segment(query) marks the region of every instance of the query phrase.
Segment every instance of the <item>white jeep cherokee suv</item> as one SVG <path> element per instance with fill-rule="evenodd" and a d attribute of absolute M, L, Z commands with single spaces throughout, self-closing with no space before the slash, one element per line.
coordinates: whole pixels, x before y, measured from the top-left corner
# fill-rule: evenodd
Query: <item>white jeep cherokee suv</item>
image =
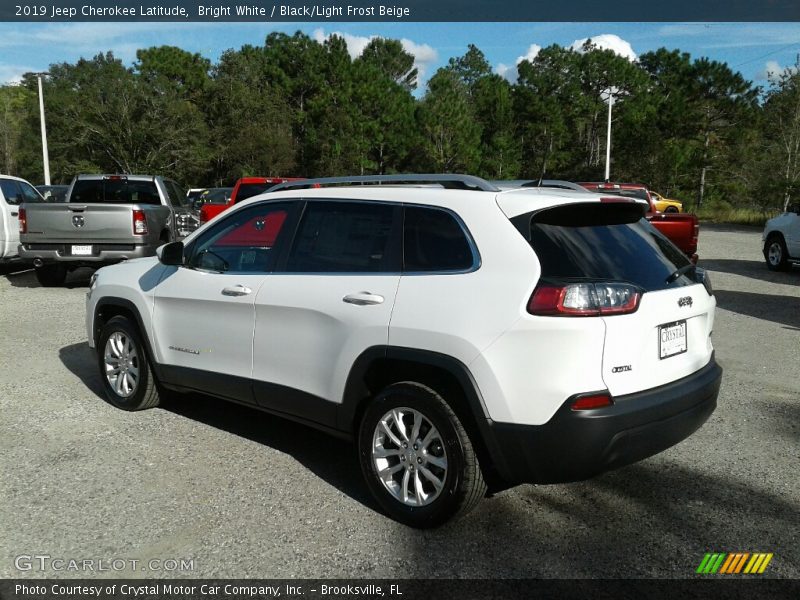
<path fill-rule="evenodd" d="M 658 453 L 694 433 L 715 409 L 721 375 L 710 344 L 716 303 L 707 279 L 677 248 L 644 220 L 641 205 L 622 199 L 566 190 L 501 190 L 473 176 L 403 176 L 345 179 L 296 182 L 237 205 L 182 241 L 162 246 L 157 257 L 132 260 L 97 271 L 88 294 L 86 325 L 109 401 L 120 409 L 135 410 L 156 406 L 163 390 L 196 391 L 252 406 L 355 440 L 365 481 L 380 506 L 393 518 L 416 527 L 431 527 L 470 510 L 486 493 L 524 482 L 552 483 L 580 480 Z"/>

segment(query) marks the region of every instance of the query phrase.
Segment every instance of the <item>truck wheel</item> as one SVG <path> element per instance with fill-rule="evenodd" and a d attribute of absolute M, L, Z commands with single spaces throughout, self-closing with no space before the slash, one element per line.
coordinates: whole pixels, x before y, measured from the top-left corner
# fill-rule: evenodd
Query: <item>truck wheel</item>
<path fill-rule="evenodd" d="M 135 411 L 157 406 L 160 400 L 156 382 L 149 364 L 145 348 L 141 341 L 138 330 L 130 320 L 121 316 L 115 316 L 104 325 L 99 336 L 97 351 L 98 363 L 106 396 L 111 404 L 124 410 Z"/>
<path fill-rule="evenodd" d="M 778 234 L 771 234 L 767 239 L 763 250 L 767 266 L 771 271 L 783 271 L 788 270 L 789 266 L 788 259 L 788 252 L 783 237 Z"/>
<path fill-rule="evenodd" d="M 57 264 L 50 265 L 45 265 L 35 269 L 35 275 L 40 285 L 44 287 L 54 287 L 63 286 L 67 275 L 67 269 L 65 265 Z"/>
<path fill-rule="evenodd" d="M 410 526 L 420 528 L 436 527 L 450 519 L 462 516 L 472 510 L 485 495 L 487 490 L 473 446 L 461 422 L 445 400 L 433 389 L 415 382 L 404 382 L 390 385 L 377 395 L 367 408 L 360 424 L 358 442 L 361 469 L 369 489 L 382 508 L 391 518 Z"/>

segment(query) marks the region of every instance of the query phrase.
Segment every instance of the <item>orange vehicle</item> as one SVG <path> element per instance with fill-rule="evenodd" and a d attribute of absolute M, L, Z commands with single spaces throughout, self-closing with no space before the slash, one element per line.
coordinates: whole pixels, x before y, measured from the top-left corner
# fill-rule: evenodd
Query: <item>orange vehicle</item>
<path fill-rule="evenodd" d="M 229 200 L 224 204 L 205 204 L 201 207 L 199 220 L 201 224 L 209 221 L 235 204 L 239 202 L 265 192 L 277 185 L 285 182 L 301 180 L 305 178 L 263 177 L 243 177 L 238 180 L 234 187 Z"/>

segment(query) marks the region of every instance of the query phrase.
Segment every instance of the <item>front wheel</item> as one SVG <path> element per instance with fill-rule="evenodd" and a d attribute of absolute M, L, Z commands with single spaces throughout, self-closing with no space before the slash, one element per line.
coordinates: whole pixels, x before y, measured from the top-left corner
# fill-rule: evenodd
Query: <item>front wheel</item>
<path fill-rule="evenodd" d="M 111 404 L 121 409 L 131 411 L 140 410 L 157 406 L 160 400 L 156 382 L 149 364 L 145 348 L 141 341 L 137 328 L 130 320 L 122 316 L 114 316 L 102 328 L 97 349 L 98 363 L 106 396 Z"/>
<path fill-rule="evenodd" d="M 767 240 L 764 247 L 764 254 L 767 266 L 770 270 L 777 271 L 784 271 L 789 268 L 787 247 L 781 235 L 771 235 Z"/>
<path fill-rule="evenodd" d="M 462 516 L 474 508 L 487 491 L 474 448 L 462 424 L 452 409 L 436 391 L 419 383 L 404 382 L 390 385 L 377 395 L 366 410 L 360 425 L 358 443 L 361 468 L 370 491 L 386 513 L 396 520 L 410 526 L 420 528 L 436 527 L 453 518 Z"/>

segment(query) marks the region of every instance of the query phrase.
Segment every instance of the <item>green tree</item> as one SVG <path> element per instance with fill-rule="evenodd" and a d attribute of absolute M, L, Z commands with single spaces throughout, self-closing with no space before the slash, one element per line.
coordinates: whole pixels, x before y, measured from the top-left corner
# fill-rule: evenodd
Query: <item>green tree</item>
<path fill-rule="evenodd" d="M 393 40 L 378 37 L 371 40 L 365 48 L 361 55 L 356 59 L 356 63 L 374 67 L 382 74 L 398 84 L 408 91 L 416 89 L 418 82 L 418 70 L 414 65 L 414 56 L 404 50 L 402 44 L 399 40 Z"/>
<path fill-rule="evenodd" d="M 420 104 L 419 117 L 423 138 L 423 152 L 428 164 L 437 172 L 474 172 L 480 163 L 480 154 L 479 150 L 481 131 L 471 104 L 467 87 L 453 72 L 445 68 L 438 70 L 428 83 L 428 90 Z"/>

